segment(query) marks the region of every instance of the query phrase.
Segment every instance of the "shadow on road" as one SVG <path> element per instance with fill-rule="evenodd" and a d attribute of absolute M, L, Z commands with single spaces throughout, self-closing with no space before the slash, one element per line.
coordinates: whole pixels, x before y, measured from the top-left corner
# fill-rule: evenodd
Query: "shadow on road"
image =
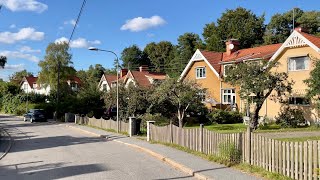
<path fill-rule="evenodd" d="M 63 178 L 92 173 L 107 171 L 106 165 L 98 164 L 75 165 L 69 165 L 66 163 L 57 163 L 37 165 L 34 164 L 39 163 L 43 161 L 39 161 L 37 162 L 33 162 L 20 164 L 16 164 L 4 166 L 0 166 L 0 179 L 42 179 L 58 179 Z"/>

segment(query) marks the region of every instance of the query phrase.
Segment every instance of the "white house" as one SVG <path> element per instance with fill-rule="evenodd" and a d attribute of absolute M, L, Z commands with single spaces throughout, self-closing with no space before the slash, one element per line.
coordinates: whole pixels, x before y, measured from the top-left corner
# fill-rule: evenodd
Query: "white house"
<path fill-rule="evenodd" d="M 39 84 L 37 83 L 38 77 L 28 76 L 30 77 L 24 77 L 21 82 L 20 84 L 20 88 L 23 92 L 28 93 L 34 93 L 48 95 L 50 94 L 50 89 L 51 91 L 50 85 L 46 86 L 46 88 L 43 84 Z M 74 77 L 69 78 L 69 80 L 67 82 L 70 87 L 71 85 L 72 90 L 77 91 L 79 87 L 81 84 L 81 80 L 77 77 L 74 76 Z"/>

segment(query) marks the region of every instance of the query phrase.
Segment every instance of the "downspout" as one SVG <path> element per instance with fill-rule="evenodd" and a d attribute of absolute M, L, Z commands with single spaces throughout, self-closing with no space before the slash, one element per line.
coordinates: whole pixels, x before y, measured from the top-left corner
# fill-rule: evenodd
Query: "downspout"
<path fill-rule="evenodd" d="M 220 93 L 219 91 L 220 95 L 220 109 L 222 109 L 222 82 L 220 77 L 219 76 L 220 86 Z"/>

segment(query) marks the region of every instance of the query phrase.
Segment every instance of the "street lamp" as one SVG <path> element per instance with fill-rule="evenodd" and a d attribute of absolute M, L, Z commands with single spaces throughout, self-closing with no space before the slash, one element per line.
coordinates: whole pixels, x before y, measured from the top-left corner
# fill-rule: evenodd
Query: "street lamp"
<path fill-rule="evenodd" d="M 119 65 L 119 60 L 117 54 L 115 52 L 108 50 L 101 49 L 94 47 L 89 47 L 88 50 L 95 51 L 102 51 L 111 53 L 115 55 L 116 57 L 116 62 L 117 62 L 116 64 L 117 68 L 116 66 L 117 76 L 117 86 L 116 84 L 117 88 L 116 86 L 117 105 L 116 103 L 117 109 L 117 132 L 119 132 L 119 79 L 118 75 Z"/>

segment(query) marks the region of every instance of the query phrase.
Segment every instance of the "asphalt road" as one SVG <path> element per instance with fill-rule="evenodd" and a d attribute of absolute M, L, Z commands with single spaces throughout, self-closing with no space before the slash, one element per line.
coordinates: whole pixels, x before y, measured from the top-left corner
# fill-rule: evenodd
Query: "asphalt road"
<path fill-rule="evenodd" d="M 0 162 L 0 180 L 11 180 L 30 179 L 34 180 L 57 179 L 84 179 L 88 180 L 103 179 L 129 180 L 137 179 L 141 180 L 146 179 L 193 179 L 193 178 L 150 156 L 144 153 L 121 144 L 96 137 L 65 127 L 63 124 L 47 123 L 36 123 L 32 124 L 15 117 L 0 116 L 0 126 L 5 127 L 15 140 L 11 150 Z"/>

